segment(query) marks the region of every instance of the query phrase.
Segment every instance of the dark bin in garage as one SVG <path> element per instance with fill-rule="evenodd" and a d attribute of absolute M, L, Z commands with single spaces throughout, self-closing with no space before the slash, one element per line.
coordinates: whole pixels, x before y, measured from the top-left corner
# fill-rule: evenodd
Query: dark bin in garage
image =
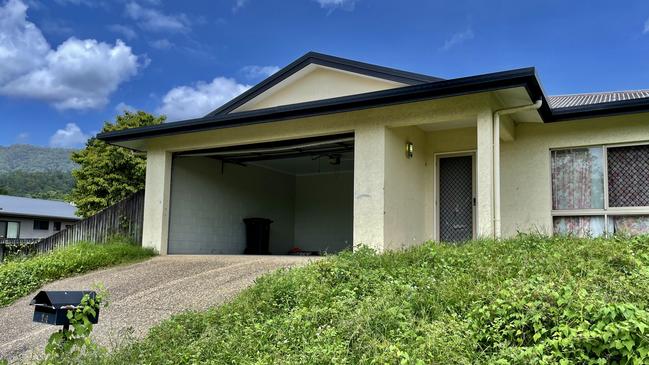
<path fill-rule="evenodd" d="M 247 254 L 261 254 L 265 255 L 270 254 L 269 247 L 270 224 L 274 221 L 264 218 L 245 218 L 244 221 L 246 228 L 246 247 L 244 253 Z"/>

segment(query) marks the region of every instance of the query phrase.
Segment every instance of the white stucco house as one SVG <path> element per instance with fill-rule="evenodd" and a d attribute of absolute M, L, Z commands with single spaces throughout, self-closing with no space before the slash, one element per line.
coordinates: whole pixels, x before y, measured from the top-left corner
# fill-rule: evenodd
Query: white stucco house
<path fill-rule="evenodd" d="M 66 202 L 4 195 L 0 195 L 0 241 L 5 240 L 28 239 L 26 240 L 38 239 L 48 237 L 72 225 L 81 219 L 75 215 L 76 207 Z"/>
<path fill-rule="evenodd" d="M 380 251 L 415 245 L 427 240 L 460 241 L 478 237 L 509 237 L 520 231 L 590 235 L 649 232 L 649 91 L 611 92 L 579 95 L 547 96 L 533 67 L 447 80 L 310 52 L 205 117 L 153 126 L 100 134 L 98 139 L 148 154 L 147 167 L 143 245 L 156 248 L 161 254 L 186 253 L 243 253 L 245 237 L 243 218 L 260 217 L 271 219 L 270 246 L 272 253 L 285 253 L 293 247 L 331 252 L 366 244 Z"/>

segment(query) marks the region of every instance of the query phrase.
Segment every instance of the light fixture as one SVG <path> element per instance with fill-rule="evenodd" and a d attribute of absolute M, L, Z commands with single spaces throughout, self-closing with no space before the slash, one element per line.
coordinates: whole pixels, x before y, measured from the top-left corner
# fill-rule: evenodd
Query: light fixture
<path fill-rule="evenodd" d="M 406 156 L 409 160 L 410 159 L 413 157 L 414 153 L 414 144 L 411 142 L 406 142 L 405 147 Z"/>

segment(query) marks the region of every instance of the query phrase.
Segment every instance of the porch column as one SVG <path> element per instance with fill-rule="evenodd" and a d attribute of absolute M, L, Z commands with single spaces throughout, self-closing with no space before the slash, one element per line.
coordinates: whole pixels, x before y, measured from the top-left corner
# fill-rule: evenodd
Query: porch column
<path fill-rule="evenodd" d="M 493 115 L 491 109 L 486 109 L 477 115 L 477 152 L 476 156 L 477 160 L 476 167 L 476 216 L 477 220 L 476 231 L 478 237 L 493 237 L 493 175 L 494 171 L 493 158 Z"/>
<path fill-rule="evenodd" d="M 353 244 L 355 249 L 363 245 L 369 246 L 382 253 L 384 247 L 384 210 L 385 158 L 385 126 L 364 125 L 358 127 L 355 131 L 354 164 L 354 171 Z"/>
<path fill-rule="evenodd" d="M 169 206 L 171 171 L 171 153 L 163 150 L 151 150 L 147 152 L 147 161 L 145 189 L 142 246 L 153 248 L 161 255 L 167 255 L 167 250 L 169 223 Z"/>

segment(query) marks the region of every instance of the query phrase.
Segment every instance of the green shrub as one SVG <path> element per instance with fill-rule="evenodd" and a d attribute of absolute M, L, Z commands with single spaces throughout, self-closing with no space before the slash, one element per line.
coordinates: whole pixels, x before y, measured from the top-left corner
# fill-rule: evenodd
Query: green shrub
<path fill-rule="evenodd" d="M 44 284 L 51 281 L 104 267 L 143 260 L 154 255 L 154 251 L 130 244 L 120 243 L 101 244 L 80 243 L 44 254 L 23 258 L 12 258 L 0 264 L 0 306 L 5 306 L 39 288 Z"/>
<path fill-rule="evenodd" d="M 280 271 L 264 276 L 230 303 L 202 312 L 190 312 L 175 317 L 153 328 L 146 338 L 125 345 L 110 353 L 94 357 L 85 363 L 126 364 L 182 364 L 195 363 L 228 364 L 362 364 L 591 363 L 646 363 L 649 290 L 649 237 L 586 240 L 568 237 L 546 237 L 523 235 L 514 239 L 501 241 L 477 241 L 458 246 L 429 243 L 404 251 L 378 255 L 367 249 L 343 253 L 303 267 Z"/>

